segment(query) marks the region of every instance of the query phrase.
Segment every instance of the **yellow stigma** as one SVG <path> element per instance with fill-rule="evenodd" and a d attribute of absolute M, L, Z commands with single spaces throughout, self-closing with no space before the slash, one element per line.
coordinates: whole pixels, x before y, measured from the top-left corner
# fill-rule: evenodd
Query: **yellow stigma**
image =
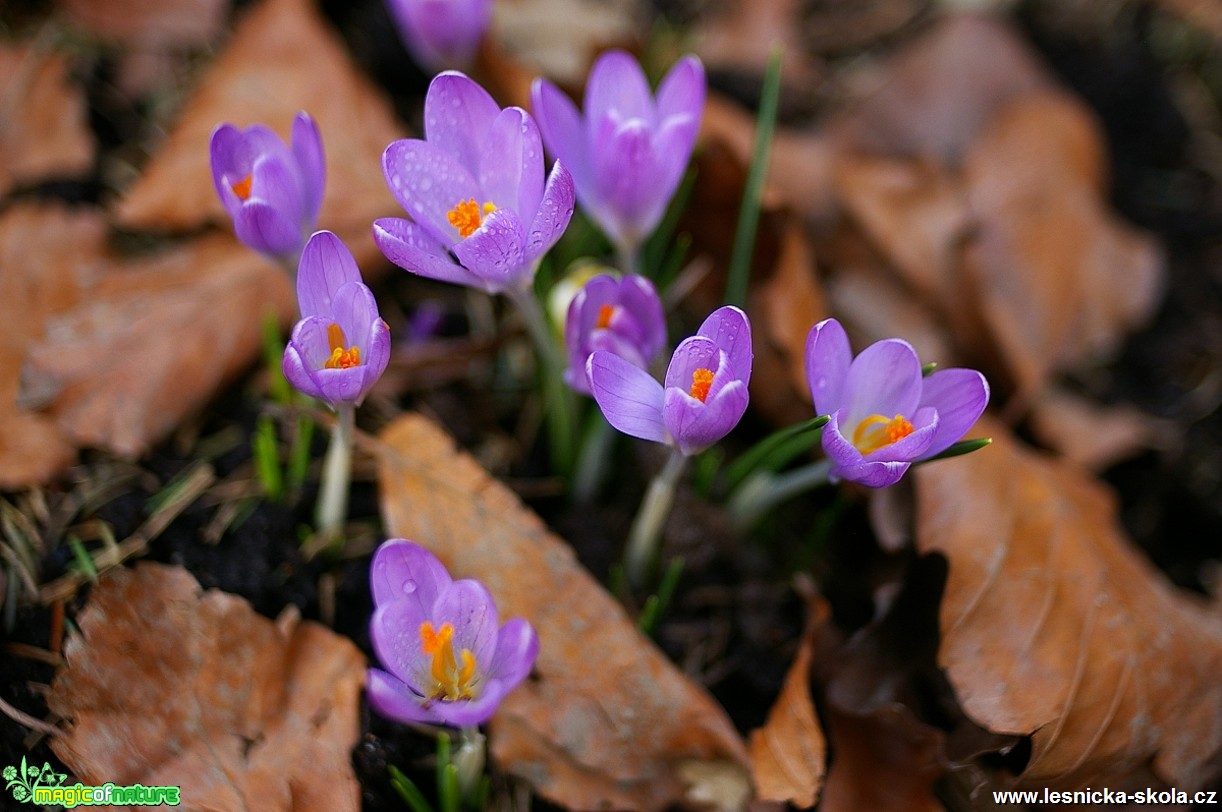
<path fill-rule="evenodd" d="M 355 345 L 345 349 L 345 336 L 341 327 L 334 322 L 328 326 L 328 339 L 331 350 L 331 355 L 325 363 L 325 369 L 345 369 L 357 366 L 361 363 L 359 347 Z"/>
<path fill-rule="evenodd" d="M 251 193 L 252 181 L 252 175 L 249 174 L 240 180 L 231 184 L 231 189 L 240 199 L 244 201 L 249 199 Z"/>
<path fill-rule="evenodd" d="M 595 327 L 597 329 L 607 329 L 617 309 L 612 305 L 605 304 L 600 307 L 597 320 Z"/>
<path fill-rule="evenodd" d="M 913 424 L 899 413 L 890 419 L 878 414 L 874 414 L 861 421 L 853 433 L 852 443 L 864 455 L 872 452 L 906 437 L 914 431 Z"/>
<path fill-rule="evenodd" d="M 714 373 L 710 370 L 706 368 L 698 368 L 692 374 L 692 384 L 688 394 L 702 402 L 706 400 L 712 383 L 714 379 Z"/>
<path fill-rule="evenodd" d="M 436 684 L 430 698 L 450 701 L 475 698 L 471 686 L 475 670 L 475 661 L 473 653 L 468 649 L 462 649 L 458 656 L 463 661 L 460 667 L 455 654 L 452 642 L 454 631 L 452 624 L 444 622 L 439 629 L 435 630 L 431 622 L 426 621 L 421 624 L 419 631 L 423 653 L 432 657 L 431 674 Z"/>
<path fill-rule="evenodd" d="M 480 227 L 482 222 L 481 211 L 484 217 L 496 210 L 496 206 L 490 202 L 484 203 L 482 207 L 478 206 L 474 198 L 470 198 L 466 201 L 461 201 L 447 213 L 447 221 L 458 230 L 460 238 L 465 239 Z"/>

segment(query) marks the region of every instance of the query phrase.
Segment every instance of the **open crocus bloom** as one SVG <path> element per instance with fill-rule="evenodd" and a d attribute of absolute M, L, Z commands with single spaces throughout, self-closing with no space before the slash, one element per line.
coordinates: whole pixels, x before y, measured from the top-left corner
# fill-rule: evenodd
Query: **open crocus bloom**
<path fill-rule="evenodd" d="M 590 394 L 586 373 L 586 361 L 593 352 L 601 350 L 610 352 L 641 368 L 647 368 L 666 342 L 666 329 L 664 312 L 656 290 L 648 279 L 633 274 L 618 279 L 608 274 L 601 274 L 590 279 L 581 289 L 570 304 L 565 322 L 565 335 L 569 364 L 564 377 L 571 388 L 584 394 Z"/>
<path fill-rule="evenodd" d="M 295 325 L 283 357 L 282 368 L 288 382 L 305 394 L 325 400 L 333 407 L 342 402 L 358 405 L 383 373 L 390 359 L 390 329 L 380 317 L 372 292 L 363 283 L 354 258 L 341 240 L 329 231 L 320 231 L 312 236 L 303 250 L 297 277 L 298 300 L 303 318 Z"/>
<path fill-rule="evenodd" d="M 301 112 L 294 118 L 290 148 L 267 126 L 254 125 L 242 131 L 229 124 L 221 124 L 212 134 L 210 148 L 212 176 L 218 195 L 234 223 L 235 233 L 244 244 L 260 253 L 295 258 L 307 234 L 313 231 L 319 214 L 325 185 L 325 162 L 321 137 L 316 125 L 308 114 Z"/>
<path fill-rule="evenodd" d="M 542 145 L 535 121 L 520 107 L 501 109 L 484 89 L 460 72 L 438 74 L 429 87 L 424 106 L 425 140 L 407 139 L 392 143 L 383 154 L 383 171 L 393 195 L 413 219 L 385 218 L 374 222 L 375 242 L 390 261 L 420 276 L 481 288 L 492 294 L 530 286 L 538 260 L 560 237 L 572 216 L 574 195 L 571 175 L 558 161 L 545 182 Z"/>
<path fill-rule="evenodd" d="M 491 21 L 492 0 L 386 0 L 386 4 L 405 44 L 418 64 L 432 71 L 468 67 Z"/>
<path fill-rule="evenodd" d="M 646 440 L 667 443 L 688 456 L 699 453 L 721 439 L 739 422 L 749 402 L 748 386 L 753 358 L 749 320 L 741 309 L 729 305 L 712 312 L 695 335 L 681 342 L 672 356 L 663 385 L 639 367 L 608 351 L 595 351 L 587 361 L 587 373 L 592 394 L 609 423 L 623 433 Z"/>
<path fill-rule="evenodd" d="M 657 226 L 679 184 L 689 160 L 700 125 L 705 99 L 705 74 L 699 59 L 689 55 L 677 61 L 659 86 L 655 100 L 640 65 L 627 53 L 611 50 L 598 58 L 588 79 L 584 102 L 584 118 L 565 94 L 546 80 L 537 79 L 532 86 L 532 106 L 548 149 L 571 170 L 582 207 L 622 251 L 633 252 Z"/>
<path fill-rule="evenodd" d="M 372 561 L 370 583 L 375 609 L 371 622 L 371 638 L 377 657 L 387 670 L 369 669 L 367 691 L 371 706 L 383 715 L 405 722 L 421 722 L 462 727 L 482 724 L 492 717 L 503 697 L 528 676 L 538 652 L 538 639 L 529 622 L 517 617 L 498 627 L 498 614 L 490 593 L 480 582 L 471 579 L 453 580 L 439 560 L 421 546 L 401 538 L 381 544 Z"/>
<path fill-rule="evenodd" d="M 901 339 L 887 339 L 871 345 L 854 358 L 845 331 L 835 318 L 816 323 L 808 335 L 805 352 L 807 377 L 817 414 L 831 416 L 823 432 L 823 448 L 833 465 L 830 475 L 872 487 L 885 487 L 898 481 L 913 462 L 928 459 L 946 450 L 965 434 L 982 414 L 989 400 L 989 388 L 985 377 L 976 370 L 954 368 L 939 370 L 923 378 L 921 364 L 913 347 Z"/>

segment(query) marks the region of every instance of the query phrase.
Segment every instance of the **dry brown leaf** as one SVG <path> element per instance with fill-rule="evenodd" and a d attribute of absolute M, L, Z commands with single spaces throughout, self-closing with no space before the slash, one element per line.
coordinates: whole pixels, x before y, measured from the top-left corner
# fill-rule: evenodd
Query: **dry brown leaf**
<path fill-rule="evenodd" d="M 27 350 L 42 337 L 47 317 L 76 305 L 90 267 L 102 262 L 107 228 L 99 212 L 73 210 L 51 205 L 15 205 L 0 216 L 0 331 L 0 488 L 14 488 L 48 480 L 75 458 L 75 449 L 47 416 L 18 410 L 20 373 Z"/>
<path fill-rule="evenodd" d="M 96 587 L 78 622 L 81 633 L 70 638 L 65 648 L 66 663 L 53 682 L 47 706 L 70 723 L 67 736 L 51 740 L 53 750 L 84 784 L 181 786 L 182 809 L 216 812 L 256 809 L 274 812 L 359 809 L 359 786 L 352 771 L 350 752 L 359 735 L 358 710 L 365 669 L 364 658 L 350 641 L 317 624 L 299 621 L 288 611 L 275 623 L 257 615 L 243 599 L 215 590 L 206 591 L 182 568 L 144 563 L 133 569 L 112 570 Z"/>
<path fill-rule="evenodd" d="M 752 763 L 752 771 L 758 799 L 791 803 L 801 809 L 813 806 L 818 797 L 826 768 L 827 744 L 816 714 L 810 690 L 811 663 L 818 627 L 827 620 L 830 609 L 825 602 L 820 602 L 812 611 L 796 655 L 784 682 L 780 695 L 770 711 L 764 726 L 751 732 L 749 745 Z"/>
<path fill-rule="evenodd" d="M 557 537 L 505 487 L 495 481 L 467 454 L 457 451 L 451 438 L 427 418 L 409 413 L 391 425 L 381 434 L 380 471 L 382 509 L 389 534 L 412 539 L 435 552 L 457 577 L 476 577 L 488 585 L 503 616 L 524 616 L 536 627 L 541 643 L 534 676 L 509 696 L 491 724 L 491 754 L 503 768 L 527 781 L 544 797 L 574 810 L 603 808 L 657 810 L 706 793 L 727 794 L 723 784 L 734 776 L 746 794 L 746 749 L 723 711 L 702 688 L 686 678 L 636 628 L 619 604 L 576 563 L 572 550 Z M 716 776 L 718 787 L 690 785 L 692 777 Z"/>
<path fill-rule="evenodd" d="M 1181 434 L 1172 423 L 1156 418 L 1130 405 L 1104 405 L 1053 386 L 1047 388 L 1033 405 L 1029 416 L 1032 433 L 1043 443 L 1056 450 L 1063 458 L 1086 469 L 1098 471 L 1131 457 L 1149 448 L 1168 447 Z"/>
<path fill-rule="evenodd" d="M 1113 496 L 1073 467 L 1025 451 L 1000 424 L 984 420 L 971 435 L 993 435 L 992 447 L 950 463 L 921 466 L 917 471 L 917 546 L 922 553 L 939 552 L 949 560 L 949 574 L 940 611 L 941 642 L 938 657 L 966 714 L 992 731 L 1031 735 L 1033 752 L 1021 780 L 1035 786 L 1103 785 L 1148 761 L 1161 780 L 1184 789 L 1205 782 L 1222 745 L 1222 612 L 1172 588 L 1132 547 L 1117 524 Z"/>
<path fill-rule="evenodd" d="M 94 146 L 87 120 L 87 109 L 83 91 L 70 80 L 68 58 L 33 45 L 0 45 L 0 157 L 0 197 L 16 185 L 56 177 L 69 177 L 86 173 L 92 165 Z"/>
<path fill-rule="evenodd" d="M 1161 297 L 1163 266 L 1160 250 L 1149 236 L 1118 221 L 1105 207 L 1091 178 L 1095 174 L 1082 143 L 1094 129 L 1081 104 L 1059 94 L 1045 93 L 1025 97 L 1005 107 L 969 151 L 964 169 L 967 194 L 976 228 L 965 258 L 965 270 L 980 300 L 979 307 L 1020 391 L 1019 403 L 1030 398 L 1042 387 L 1050 371 L 1069 368 L 1090 356 L 1113 348 L 1123 333 L 1147 318 Z"/>
<path fill-rule="evenodd" d="M 382 256 L 373 245 L 370 224 L 377 217 L 402 213 L 386 186 L 381 170 L 381 154 L 389 143 L 405 136 L 383 95 L 355 68 L 338 37 L 326 25 L 309 0 L 265 0 L 243 17 L 230 43 L 206 73 L 164 143 L 118 207 L 117 218 L 122 225 L 136 229 L 193 229 L 207 221 L 228 222 L 213 186 L 209 163 L 209 143 L 212 130 L 223 121 L 242 127 L 262 122 L 287 138 L 293 117 L 300 109 L 309 112 L 319 124 L 326 154 L 327 182 L 319 225 L 343 237 L 362 265 Z"/>
<path fill-rule="evenodd" d="M 736 0 L 709 6 L 709 13 L 699 16 L 690 32 L 695 44 L 695 51 L 713 73 L 747 74 L 756 82 L 764 73 L 774 49 L 782 48 L 782 96 L 811 95 L 820 83 L 824 72 L 822 67 L 805 46 L 799 19 L 803 5 L 797 0 Z"/>
<path fill-rule="evenodd" d="M 532 65 L 535 75 L 541 72 L 561 84 L 575 86 L 583 84 L 592 59 L 598 51 L 611 45 L 630 43 L 638 38 L 639 32 L 635 25 L 635 4 L 630 0 L 515 0 L 494 4 L 492 31 L 499 58 L 509 57 L 518 66 Z M 527 100 L 501 100 L 505 102 L 529 106 Z"/>
<path fill-rule="evenodd" d="M 946 771 L 939 761 L 942 736 L 937 730 L 916 723 L 905 709 L 895 704 L 878 709 L 869 715 L 856 716 L 834 707 L 828 709 L 826 719 L 834 755 L 827 774 L 819 809 L 823 812 L 942 812 L 943 808 L 933 794 L 934 784 Z"/>
<path fill-rule="evenodd" d="M 260 346 L 262 321 L 270 314 L 285 324 L 294 312 L 291 286 L 284 272 L 223 234 L 203 237 L 149 259 L 111 261 L 83 288 L 77 305 L 48 320 L 45 337 L 31 344 L 22 378 L 21 405 L 50 413 L 63 433 L 79 445 L 101 446 L 125 455 L 139 455 L 175 428 L 184 417 L 199 407 L 254 359 Z"/>

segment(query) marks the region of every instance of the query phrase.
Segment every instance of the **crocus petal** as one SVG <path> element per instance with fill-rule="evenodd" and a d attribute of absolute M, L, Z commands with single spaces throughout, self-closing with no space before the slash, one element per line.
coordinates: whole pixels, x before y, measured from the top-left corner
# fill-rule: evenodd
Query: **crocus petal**
<path fill-rule="evenodd" d="M 284 214 L 300 234 L 305 224 L 301 176 L 294 160 L 283 144 L 277 143 L 277 149 L 262 154 L 255 160 L 252 170 L 251 197 L 247 204 L 258 202 L 269 204 Z"/>
<path fill-rule="evenodd" d="M 625 52 L 614 49 L 601 55 L 592 68 L 587 83 L 584 102 L 585 113 L 591 121 L 601 118 L 605 114 L 613 112 L 620 121 L 639 117 L 652 126 L 655 122 L 654 101 L 642 69 L 635 59 Z"/>
<path fill-rule="evenodd" d="M 387 669 L 409 685 L 415 693 L 425 695 L 435 683 L 431 675 L 432 657 L 424 652 L 421 637 L 421 626 L 427 621 L 436 627 L 445 620 L 427 611 L 422 612 L 417 601 L 394 601 L 376 606 L 370 621 L 370 641 L 377 658 Z M 440 593 L 438 599 L 449 591 L 448 587 Z"/>
<path fill-rule="evenodd" d="M 908 435 L 896 441 L 883 446 L 865 455 L 864 459 L 868 461 L 899 462 L 913 462 L 925 454 L 935 436 L 939 426 L 939 416 L 935 409 L 927 407 L 917 409 L 910 419 L 913 429 Z"/>
<path fill-rule="evenodd" d="M 282 361 L 282 371 L 287 381 L 295 388 L 307 396 L 322 399 L 326 399 L 319 385 L 314 379 L 306 360 L 297 346 L 290 343 L 286 346 Z"/>
<path fill-rule="evenodd" d="M 544 143 L 555 158 L 563 162 L 572 174 L 575 187 L 587 187 L 592 180 L 591 159 L 585 128 L 578 110 L 569 97 L 547 80 L 537 77 L 531 87 L 532 110 L 541 132 Z"/>
<path fill-rule="evenodd" d="M 317 368 L 309 371 L 322 393 L 322 397 L 333 407 L 340 403 L 348 403 L 359 404 L 366 393 L 366 369 L 362 366 L 346 368 Z"/>
<path fill-rule="evenodd" d="M 609 423 L 621 432 L 637 438 L 657 442 L 667 442 L 667 435 L 662 415 L 664 399 L 664 388 L 645 371 L 612 354 L 605 352 L 595 352 L 587 360 L 587 374 L 592 394 Z"/>
<path fill-rule="evenodd" d="M 479 181 L 484 201 L 515 210 L 521 218 L 528 221 L 535 216 L 543 193 L 544 169 L 542 144 L 536 124 L 524 110 L 514 107 L 504 109 L 496 118 L 489 131 L 480 163 Z"/>
<path fill-rule="evenodd" d="M 721 363 L 721 350 L 715 341 L 705 336 L 697 335 L 685 339 L 675 348 L 664 379 L 664 385 L 667 389 L 676 388 L 689 393 L 693 383 L 693 373 L 700 368 L 716 373 Z"/>
<path fill-rule="evenodd" d="M 910 464 L 908 461 L 866 461 L 858 449 L 842 434 L 839 420 L 841 412 L 831 414 L 828 424 L 823 429 L 822 441 L 823 449 L 833 464 L 830 474 L 833 480 L 844 479 L 874 488 L 885 487 L 895 483 L 903 476 Z"/>
<path fill-rule="evenodd" d="M 896 414 L 911 415 L 919 403 L 922 386 L 921 366 L 914 349 L 905 341 L 898 339 L 887 339 L 871 345 L 861 352 L 851 363 L 842 391 L 843 402 L 841 410 L 847 431 L 861 420 L 873 414 L 878 414 L 890 417 Z"/>
<path fill-rule="evenodd" d="M 488 670 L 489 677 L 500 680 L 507 690 L 511 690 L 529 675 L 538 653 L 539 639 L 532 626 L 522 618 L 514 618 L 507 621 L 500 629 L 497 636 L 495 656 Z"/>
<path fill-rule="evenodd" d="M 665 208 L 673 197 L 682 179 L 690 159 L 700 124 L 699 118 L 690 116 L 681 116 L 668 119 L 663 122 L 661 129 L 655 132 L 651 144 L 651 149 L 654 156 L 657 176 L 652 181 L 656 194 L 661 202 L 661 212 L 665 213 Z"/>
<path fill-rule="evenodd" d="M 938 430 L 922 457 L 935 456 L 957 442 L 975 423 L 986 408 L 990 394 L 988 382 L 980 372 L 971 369 L 949 368 L 937 371 L 924 379 L 921 401 L 921 406 L 930 406 L 937 410 L 939 421 Z"/>
<path fill-rule="evenodd" d="M 647 278 L 636 275 L 629 275 L 620 280 L 619 298 L 624 310 L 632 315 L 641 327 L 639 345 L 643 356 L 648 363 L 666 344 L 666 330 L 665 315 L 660 298 L 653 283 Z"/>
<path fill-rule="evenodd" d="M 691 455 L 699 453 L 720 440 L 736 426 L 747 408 L 749 396 L 746 384 L 740 380 L 730 380 L 716 395 L 712 395 L 703 403 L 679 388 L 668 388 L 665 393 L 664 416 L 666 426 L 682 454 Z"/>
<path fill-rule="evenodd" d="M 474 174 L 480 165 L 485 140 L 494 120 L 502 110 L 484 88 L 463 74 L 453 71 L 448 71 L 435 76 L 429 87 L 424 104 L 424 128 L 427 141 L 440 146 L 456 155 L 460 164 Z"/>
<path fill-rule="evenodd" d="M 390 262 L 420 276 L 447 282 L 469 286 L 482 286 L 482 281 L 468 270 L 450 260 L 445 249 L 440 245 L 423 229 L 416 224 L 401 218 L 382 218 L 374 222 L 373 231 L 375 243 Z"/>
<path fill-rule="evenodd" d="M 706 80 L 704 68 L 700 60 L 692 55 L 687 55 L 675 63 L 659 85 L 656 95 L 656 108 L 658 120 L 663 122 L 669 118 L 679 116 L 690 116 L 697 120 L 697 127 L 704 108 L 706 89 Z"/>
<path fill-rule="evenodd" d="M 302 252 L 298 268 L 297 293 L 300 310 L 303 316 L 331 314 L 333 296 L 343 285 L 353 282 L 360 283 L 361 277 L 359 269 L 351 253 L 340 239 L 330 231 L 319 231 L 311 236 Z"/>
<path fill-rule="evenodd" d="M 369 335 L 371 326 L 379 317 L 375 298 L 369 288 L 360 282 L 351 282 L 341 287 L 336 293 L 332 305 L 332 320 L 342 329 L 347 347 L 356 346 L 361 349 L 362 362 L 366 358 L 367 347 L 362 346 Z"/>
<path fill-rule="evenodd" d="M 326 173 L 325 158 L 321 136 L 317 126 L 313 119 L 305 112 L 299 112 L 295 118 L 292 126 L 291 149 L 299 168 L 303 185 L 303 205 L 306 222 L 312 227 L 317 221 L 323 198 Z"/>
<path fill-rule="evenodd" d="M 474 700 L 454 701 L 435 701 L 429 705 L 429 710 L 436 719 L 442 723 L 454 727 L 463 727 L 480 725 L 490 720 L 499 706 L 506 693 L 506 688 L 500 680 L 492 679 L 481 685 L 479 694 Z"/>
<path fill-rule="evenodd" d="M 508 209 L 497 209 L 485 218 L 482 225 L 471 235 L 453 247 L 453 252 L 457 259 L 480 280 L 484 289 L 491 293 L 498 293 L 518 285 L 529 272 L 529 260 L 525 253 L 526 235 L 517 214 Z"/>
<path fill-rule="evenodd" d="M 430 611 L 440 593 L 452 583 L 449 573 L 437 557 L 421 546 L 405 539 L 391 539 L 380 545 L 374 553 L 370 571 L 370 588 L 375 606 L 401 600 L 416 603 L 422 617 Z"/>
<path fill-rule="evenodd" d="M 389 326 L 381 317 L 375 319 L 367 338 L 366 352 L 362 360 L 362 366 L 365 376 L 365 380 L 362 385 L 362 398 L 370 391 L 385 371 L 389 362 L 391 346 L 391 338 Z"/>
<path fill-rule="evenodd" d="M 805 368 L 812 398 L 818 415 L 830 414 L 840 410 L 844 403 L 844 385 L 853 359 L 848 337 L 840 323 L 834 319 L 827 319 L 814 325 L 808 334 L 805 347 Z"/>
<path fill-rule="evenodd" d="M 565 167 L 557 160 L 549 176 L 537 213 L 530 225 L 527 237 L 526 254 L 528 261 L 533 262 L 553 247 L 568 226 L 574 211 L 574 191 L 573 178 Z"/>
<path fill-rule="evenodd" d="M 459 161 L 454 154 L 438 144 L 412 139 L 406 139 L 390 143 L 383 155 L 383 171 L 392 194 L 417 224 L 425 228 L 432 238 L 444 245 L 451 246 L 462 238 L 447 218 L 448 213 L 460 203 L 475 199 L 477 205 L 482 205 L 485 201 L 479 199 L 481 193 L 474 176 Z"/>
<path fill-rule="evenodd" d="M 599 200 L 592 213 L 616 243 L 633 248 L 657 226 L 668 200 L 657 194 L 656 187 L 659 169 L 652 145 L 652 129 L 643 119 L 631 119 L 617 126 L 608 138 L 600 135 L 593 153 L 594 172 L 596 176 Z"/>
<path fill-rule="evenodd" d="M 261 201 L 251 200 L 244 204 L 238 211 L 234 219 L 235 234 L 242 243 L 262 253 L 272 255 L 288 255 L 295 254 L 301 244 L 302 237 L 299 224 L 289 219 L 284 212 L 267 203 Z"/>
<path fill-rule="evenodd" d="M 454 629 L 453 645 L 456 652 L 466 649 L 471 650 L 477 665 L 476 674 L 486 674 L 493 661 L 498 631 L 498 614 L 491 595 L 483 584 L 473 579 L 456 580 L 446 589 L 441 592 L 434 604 L 431 616 L 434 624 L 450 622 Z"/>
<path fill-rule="evenodd" d="M 727 305 L 719 308 L 709 315 L 698 330 L 697 335 L 709 338 L 727 355 L 733 374 L 745 383 L 749 383 L 753 359 L 753 353 L 749 318 L 739 307 Z"/>
<path fill-rule="evenodd" d="M 404 682 L 393 675 L 380 669 L 370 668 L 367 673 L 366 686 L 366 694 L 372 708 L 383 716 L 406 723 L 418 723 L 435 724 L 441 721 L 430 709 L 438 703 L 424 704 L 424 698 L 418 695 Z"/>

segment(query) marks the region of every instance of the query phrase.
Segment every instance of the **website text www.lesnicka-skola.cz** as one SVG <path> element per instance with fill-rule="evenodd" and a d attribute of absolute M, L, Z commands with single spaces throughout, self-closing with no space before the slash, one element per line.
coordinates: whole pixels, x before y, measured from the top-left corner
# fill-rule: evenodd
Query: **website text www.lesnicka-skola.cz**
<path fill-rule="evenodd" d="M 1192 803 L 1203 805 L 1222 804 L 1222 799 L 1219 792 L 1210 790 L 1194 791 L 1177 790 L 1173 788 L 1157 790 L 1152 788 L 1134 791 L 1087 788 L 1082 790 L 1062 791 L 1048 789 L 1038 790 L 993 790 L 993 802 L 1000 804 L 1182 804 Z"/>

